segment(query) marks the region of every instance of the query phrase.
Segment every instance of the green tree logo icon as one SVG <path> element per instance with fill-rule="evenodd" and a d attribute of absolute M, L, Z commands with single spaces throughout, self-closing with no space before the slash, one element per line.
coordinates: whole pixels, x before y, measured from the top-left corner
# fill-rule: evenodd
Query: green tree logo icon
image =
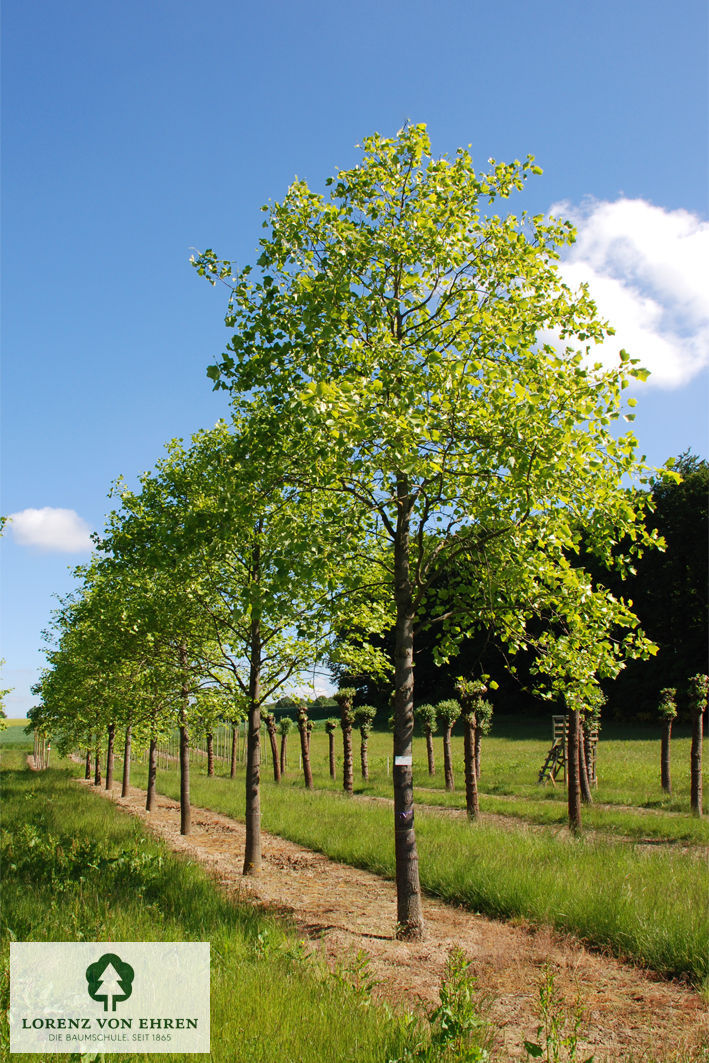
<path fill-rule="evenodd" d="M 116 1011 L 116 1003 L 126 1000 L 131 996 L 134 976 L 134 970 L 131 966 L 120 959 L 116 954 L 106 953 L 98 960 L 87 968 L 85 974 L 88 984 L 88 992 L 91 998 L 98 1001 L 103 1001 L 105 1011 L 111 1010 Z"/>

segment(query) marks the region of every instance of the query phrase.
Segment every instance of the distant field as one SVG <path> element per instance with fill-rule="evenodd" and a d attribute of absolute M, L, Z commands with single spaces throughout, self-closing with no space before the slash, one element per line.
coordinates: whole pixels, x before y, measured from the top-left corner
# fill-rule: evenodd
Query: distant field
<path fill-rule="evenodd" d="M 32 736 L 25 733 L 25 729 L 28 721 L 25 719 L 8 719 L 6 722 L 6 728 L 0 731 L 0 748 L 5 747 L 18 749 L 19 748 L 26 748 L 31 751 L 33 745 L 33 740 Z"/>

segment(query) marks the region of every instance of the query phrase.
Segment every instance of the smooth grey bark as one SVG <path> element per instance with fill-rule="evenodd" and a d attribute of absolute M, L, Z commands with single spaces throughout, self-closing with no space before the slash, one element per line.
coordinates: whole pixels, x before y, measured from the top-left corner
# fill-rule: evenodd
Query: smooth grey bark
<path fill-rule="evenodd" d="M 583 728 L 580 726 L 578 739 L 579 745 L 579 780 L 582 800 L 584 804 L 593 804 L 593 799 L 590 784 L 589 774 L 586 753 L 586 744 L 584 740 Z"/>
<path fill-rule="evenodd" d="M 154 810 L 156 803 L 157 752 L 157 738 L 153 736 L 150 741 L 148 761 L 148 778 L 146 798 L 146 811 L 150 812 Z"/>
<path fill-rule="evenodd" d="M 671 736 L 673 720 L 674 719 L 670 718 L 663 721 L 663 729 L 661 739 L 661 786 L 663 791 L 668 794 L 672 793 L 671 782 Z"/>
<path fill-rule="evenodd" d="M 130 722 L 126 727 L 124 743 L 123 771 L 122 776 L 122 784 L 121 797 L 128 797 L 130 782 L 132 730 Z"/>
<path fill-rule="evenodd" d="M 401 472 L 397 476 L 397 517 L 394 541 L 394 573 L 396 612 L 395 638 L 394 755 L 393 773 L 397 907 L 397 939 L 416 940 L 423 938 L 424 926 L 419 875 L 419 865 L 414 826 L 412 743 L 414 724 L 414 678 L 413 673 L 414 617 L 413 596 L 409 565 L 410 514 L 413 503 L 406 477 Z"/>
<path fill-rule="evenodd" d="M 110 792 L 113 786 L 114 764 L 115 723 L 111 723 L 108 727 L 107 750 L 106 775 L 105 789 Z"/>
<path fill-rule="evenodd" d="M 182 675 L 180 721 L 179 719 L 180 742 L 180 828 L 181 835 L 188 835 L 191 830 L 190 773 L 189 748 L 188 712 L 189 696 L 188 661 L 186 645 L 182 644 L 179 649 L 180 666 Z"/>
<path fill-rule="evenodd" d="M 692 813 L 700 818 L 703 814 L 702 804 L 703 800 L 702 767 L 703 713 L 695 710 L 692 716 L 692 735 L 690 757 L 691 780 L 690 785 L 691 792 L 690 799 Z"/>
<path fill-rule="evenodd" d="M 466 809 L 468 818 L 472 820 L 479 818 L 479 797 L 477 780 L 475 740 L 477 733 L 476 717 L 474 713 L 468 713 L 463 715 L 464 737 L 464 761 L 466 796 Z"/>
<path fill-rule="evenodd" d="M 432 730 L 430 726 L 425 726 L 425 732 L 427 756 L 428 772 L 429 776 L 435 775 L 435 767 L 434 746 Z"/>
<path fill-rule="evenodd" d="M 279 782 L 281 777 L 276 732 L 276 725 L 275 718 L 271 712 L 266 716 L 266 724 L 269 737 L 272 757 L 274 781 Z"/>
<path fill-rule="evenodd" d="M 569 828 L 574 833 L 580 832 L 582 824 L 581 817 L 581 798 L 579 752 L 580 713 L 571 709 L 568 714 L 567 759 L 567 782 L 568 816 Z"/>
<path fill-rule="evenodd" d="M 231 756 L 230 765 L 230 778 L 235 778 L 236 772 L 237 750 L 237 726 L 233 724 L 232 729 Z"/>
<path fill-rule="evenodd" d="M 261 661 L 262 649 L 261 620 L 259 609 L 254 604 L 251 617 L 249 651 L 249 698 L 247 744 L 245 819 L 246 835 L 243 875 L 257 875 L 262 865 L 260 796 L 260 763 L 261 759 L 260 742 Z M 257 537 L 253 545 L 251 561 L 251 580 L 257 584 L 260 579 L 260 548 Z"/>

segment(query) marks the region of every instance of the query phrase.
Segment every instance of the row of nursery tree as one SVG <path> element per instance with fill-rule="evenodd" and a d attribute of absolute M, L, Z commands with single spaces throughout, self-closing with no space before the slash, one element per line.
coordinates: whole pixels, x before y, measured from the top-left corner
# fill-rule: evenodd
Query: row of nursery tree
<path fill-rule="evenodd" d="M 641 488 L 652 472 L 636 459 L 636 439 L 616 426 L 634 400 L 623 396 L 629 384 L 648 375 L 624 350 L 610 366 L 594 358 L 593 348 L 612 334 L 585 291 L 566 287 L 556 266 L 560 249 L 574 241 L 573 229 L 566 221 L 495 212 L 539 170 L 531 158 L 476 170 L 466 149 L 449 159 L 432 157 L 425 127 L 412 124 L 390 139 L 375 135 L 365 140 L 359 164 L 328 179 L 325 196 L 296 180 L 283 201 L 268 208 L 257 264 L 238 268 L 209 250 L 194 257 L 196 272 L 228 290 L 226 349 L 207 375 L 231 397 L 231 418 L 183 443 L 177 440 L 134 490 L 121 480 L 111 490 L 115 505 L 76 595 L 60 604 L 33 720 L 67 749 L 126 734 L 126 762 L 132 734 L 150 743 L 179 725 L 182 831 L 189 831 L 189 743 L 192 730 L 247 716 L 245 874 L 260 870 L 260 711 L 321 666 L 383 675 L 393 695 L 393 773 L 398 935 L 418 938 L 423 928 L 414 817 L 412 770 L 416 625 L 424 615 L 435 634 L 435 660 L 445 663 L 474 632 L 492 630 L 511 655 L 527 649 L 536 688 L 566 703 L 572 728 L 626 661 L 654 654 L 628 602 L 595 579 L 586 558 L 626 574 L 660 538 L 644 518 L 651 496 Z M 391 631 L 391 657 L 380 645 Z"/>

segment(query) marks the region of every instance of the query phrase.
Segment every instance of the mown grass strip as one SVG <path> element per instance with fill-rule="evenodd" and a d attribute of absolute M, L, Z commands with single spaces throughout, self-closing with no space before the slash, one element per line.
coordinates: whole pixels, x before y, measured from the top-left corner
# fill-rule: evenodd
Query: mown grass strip
<path fill-rule="evenodd" d="M 176 858 L 160 843 L 150 838 L 137 821 L 89 791 L 79 795 L 67 769 L 52 769 L 37 775 L 25 770 L 21 753 L 6 753 L 3 777 L 3 852 L 2 965 L 0 990 L 4 1012 L 9 1005 L 9 940 L 121 941 L 210 940 L 212 959 L 212 1060 L 236 1063 L 338 1063 L 395 1059 L 402 1055 L 416 1030 L 372 1004 L 353 988 L 345 977 L 335 978 L 305 957 L 295 937 L 251 906 L 234 904 L 221 895 L 198 866 Z M 7 1018 L 0 1024 L 0 1058 L 9 1058 Z M 151 1056 L 132 1052 L 121 1057 L 127 1061 L 150 1060 Z M 167 1054 L 159 1058 L 170 1061 L 205 1057 Z M 18 1053 L 13 1060 L 30 1061 L 38 1057 Z"/>
<path fill-rule="evenodd" d="M 416 822 L 422 885 L 431 894 L 497 918 L 520 918 L 573 933 L 582 940 L 670 976 L 687 977 L 700 986 L 709 978 L 709 921 L 706 904 L 709 876 L 703 863 L 691 855 L 642 850 L 630 844 L 604 840 L 563 837 L 521 829 L 503 831 L 483 823 L 475 825 L 419 811 Z M 335 859 L 392 878 L 394 873 L 392 811 L 385 806 L 349 800 L 335 793 L 311 792 L 263 781 L 262 820 L 264 828 Z M 243 781 L 192 775 L 192 802 L 242 820 L 244 812 Z M 177 772 L 169 770 L 159 773 L 158 789 L 175 799 L 179 794 Z M 135 782 L 144 783 L 144 770 L 135 772 Z"/>

